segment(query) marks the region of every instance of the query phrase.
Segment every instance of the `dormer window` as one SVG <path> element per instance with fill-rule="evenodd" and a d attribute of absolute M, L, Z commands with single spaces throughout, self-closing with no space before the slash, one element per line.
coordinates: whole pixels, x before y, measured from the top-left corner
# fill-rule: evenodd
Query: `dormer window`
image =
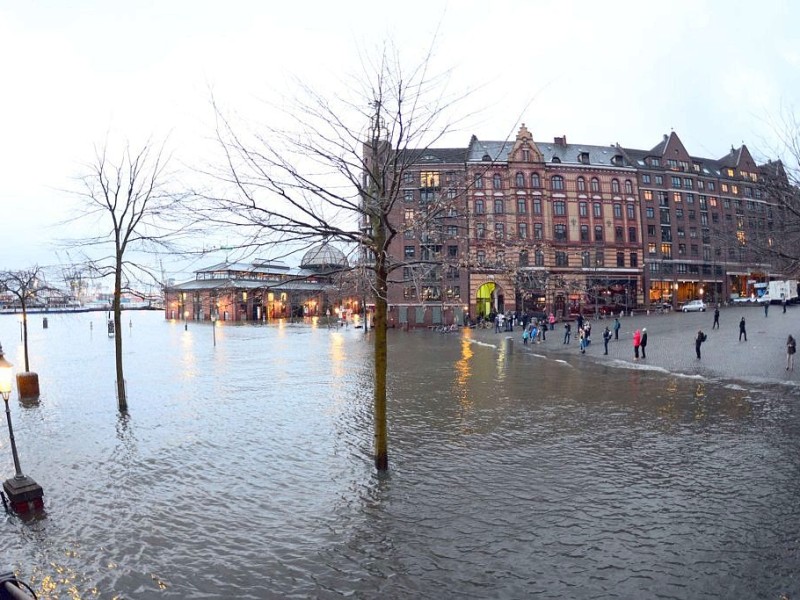
<path fill-rule="evenodd" d="M 582 164 L 589 164 L 589 153 L 587 152 L 580 152 L 578 156 L 578 161 Z"/>

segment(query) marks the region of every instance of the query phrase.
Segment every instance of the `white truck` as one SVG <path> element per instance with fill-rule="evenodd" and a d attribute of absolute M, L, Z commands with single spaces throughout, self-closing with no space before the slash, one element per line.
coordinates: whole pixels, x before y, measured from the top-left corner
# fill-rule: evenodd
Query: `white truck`
<path fill-rule="evenodd" d="M 778 280 L 769 282 L 764 295 L 759 300 L 763 302 L 771 302 L 782 303 L 784 299 L 788 302 L 794 302 L 798 297 L 798 284 L 797 280 Z"/>

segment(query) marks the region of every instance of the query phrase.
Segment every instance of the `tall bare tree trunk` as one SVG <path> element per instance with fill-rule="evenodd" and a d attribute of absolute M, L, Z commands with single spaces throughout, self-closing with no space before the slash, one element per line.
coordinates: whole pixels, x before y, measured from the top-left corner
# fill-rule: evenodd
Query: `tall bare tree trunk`
<path fill-rule="evenodd" d="M 118 405 L 119 412 L 128 412 L 125 384 L 123 369 L 122 350 L 122 320 L 121 320 L 122 264 L 121 257 L 118 257 L 115 273 L 115 278 L 113 300 L 113 317 L 115 332 L 114 336 L 115 346 L 116 382 Z"/>
<path fill-rule="evenodd" d="M 28 330 L 27 311 L 26 304 L 24 301 L 22 304 L 22 316 L 23 336 L 24 356 L 25 368 L 25 372 L 30 372 L 29 363 L 28 340 Z"/>
<path fill-rule="evenodd" d="M 371 219 L 372 230 L 375 242 L 376 253 L 375 276 L 376 274 L 374 333 L 374 371 L 375 381 L 374 392 L 375 446 L 374 451 L 375 467 L 380 472 L 388 471 L 387 390 L 386 385 L 387 363 L 387 285 L 388 274 L 386 249 L 385 251 L 386 234 L 381 216 L 372 214 Z"/>

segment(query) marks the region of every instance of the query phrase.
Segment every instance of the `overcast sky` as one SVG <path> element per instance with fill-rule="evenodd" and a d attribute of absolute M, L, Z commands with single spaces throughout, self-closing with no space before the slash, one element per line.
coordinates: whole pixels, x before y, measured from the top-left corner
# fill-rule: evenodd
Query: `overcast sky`
<path fill-rule="evenodd" d="M 60 223 L 71 200 L 63 190 L 73 188 L 93 155 L 93 147 L 109 138 L 137 140 L 168 137 L 177 161 L 188 164 L 206 159 L 200 151 L 212 133 L 213 115 L 209 105 L 210 89 L 231 109 L 257 118 L 258 101 L 296 78 L 322 91 L 360 70 L 360 57 L 390 37 L 412 61 L 418 59 L 436 36 L 435 63 L 440 69 L 453 68 L 451 86 L 478 89 L 469 99 L 469 108 L 480 110 L 461 135 L 445 140 L 451 146 L 466 145 L 471 134 L 486 139 L 505 139 L 523 121 L 538 141 L 565 134 L 570 142 L 650 148 L 673 128 L 693 155 L 718 158 L 744 141 L 757 157 L 773 150 L 771 123 L 800 98 L 800 3 L 784 1 L 586 2 L 518 0 L 471 1 L 407 0 L 400 2 L 352 1 L 271 2 L 260 0 L 131 0 L 11 1 L 0 3 L 0 45 L 4 82 L 0 103 L 2 122 L 0 152 L 0 199 L 2 203 L 0 269 L 55 264 L 66 258 L 52 243 L 66 234 Z"/>

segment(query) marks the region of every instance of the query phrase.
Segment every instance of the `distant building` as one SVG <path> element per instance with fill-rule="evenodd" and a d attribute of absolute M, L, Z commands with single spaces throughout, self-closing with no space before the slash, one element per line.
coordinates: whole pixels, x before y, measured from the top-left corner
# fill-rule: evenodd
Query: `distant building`
<path fill-rule="evenodd" d="M 194 280 L 166 288 L 165 296 L 165 315 L 166 319 L 245 321 L 264 321 L 283 318 L 320 316 L 345 311 L 358 313 L 363 307 L 362 302 L 353 294 L 349 295 L 339 282 L 341 273 L 348 265 L 346 258 L 340 250 L 326 242 L 306 251 L 299 268 L 291 268 L 281 261 L 257 260 L 250 262 L 224 262 L 196 271 Z"/>

